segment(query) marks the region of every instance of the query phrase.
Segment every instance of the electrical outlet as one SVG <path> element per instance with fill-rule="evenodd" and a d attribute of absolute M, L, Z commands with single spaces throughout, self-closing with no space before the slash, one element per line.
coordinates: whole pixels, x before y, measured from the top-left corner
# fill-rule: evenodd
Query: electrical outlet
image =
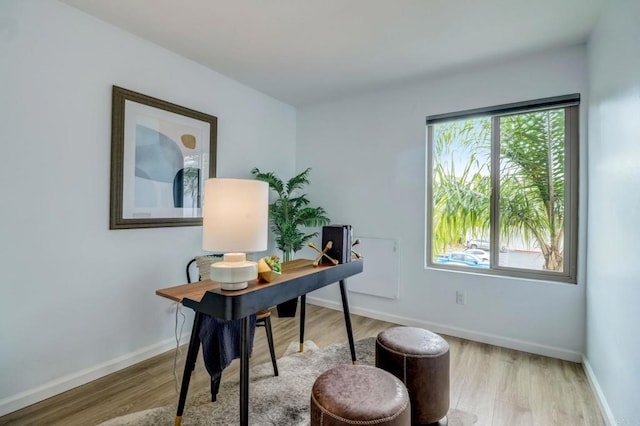
<path fill-rule="evenodd" d="M 456 291 L 456 303 L 460 305 L 465 305 L 465 293 L 462 291 Z"/>

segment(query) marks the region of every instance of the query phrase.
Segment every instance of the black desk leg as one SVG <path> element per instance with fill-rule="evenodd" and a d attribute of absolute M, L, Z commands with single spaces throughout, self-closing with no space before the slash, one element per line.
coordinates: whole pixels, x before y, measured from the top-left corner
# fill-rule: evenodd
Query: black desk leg
<path fill-rule="evenodd" d="M 273 338 L 270 315 L 265 318 L 265 328 L 267 336 L 268 344 L 274 373 L 274 377 L 279 375 L 277 364 Z"/>
<path fill-rule="evenodd" d="M 300 321 L 299 344 L 299 352 L 303 352 L 304 348 L 304 332 L 305 326 L 306 304 L 306 294 L 300 297 L 301 308 L 300 313 Z"/>
<path fill-rule="evenodd" d="M 202 314 L 196 311 L 186 360 L 183 375 L 179 399 L 175 421 L 175 426 L 180 426 L 185 405 L 189 385 L 192 372 L 194 371 L 200 344 L 199 334 L 202 322 Z"/>
<path fill-rule="evenodd" d="M 347 331 L 348 337 L 352 360 L 353 365 L 357 364 L 356 357 L 352 327 L 351 323 L 350 314 L 346 289 L 346 284 L 345 280 L 340 280 L 339 282 L 342 301 L 343 309 Z"/>
<path fill-rule="evenodd" d="M 249 387 L 249 358 L 250 336 L 250 322 L 249 317 L 243 317 L 241 320 L 241 343 L 240 378 L 240 426 L 248 426 Z"/>

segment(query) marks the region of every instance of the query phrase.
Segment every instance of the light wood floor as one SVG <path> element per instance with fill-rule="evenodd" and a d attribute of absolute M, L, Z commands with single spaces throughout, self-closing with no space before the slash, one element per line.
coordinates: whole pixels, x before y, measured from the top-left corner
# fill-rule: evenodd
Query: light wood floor
<path fill-rule="evenodd" d="M 478 418 L 476 425 L 515 425 L 519 426 L 558 425 L 605 425 L 581 365 L 451 337 L 443 335 L 450 344 L 451 364 L 451 407 L 475 414 Z M 173 372 L 174 350 L 0 418 L 0 425 L 94 425 L 114 417 L 141 410 L 177 403 Z M 322 348 L 339 341 L 347 341 L 342 312 L 308 305 L 305 338 L 312 340 Z M 282 318 L 272 315 L 273 328 L 277 356 L 281 356 L 290 342 L 298 341 L 298 318 Z M 352 315 L 355 338 L 359 339 L 375 335 L 394 324 Z M 260 327 L 257 331 L 251 365 L 270 361 L 264 330 Z M 200 358 L 188 392 L 191 396 L 209 389 L 209 378 Z M 238 360 L 223 372 L 223 381 L 238 374 Z M 180 376 L 187 350 L 185 345 L 178 363 L 178 376 Z"/>

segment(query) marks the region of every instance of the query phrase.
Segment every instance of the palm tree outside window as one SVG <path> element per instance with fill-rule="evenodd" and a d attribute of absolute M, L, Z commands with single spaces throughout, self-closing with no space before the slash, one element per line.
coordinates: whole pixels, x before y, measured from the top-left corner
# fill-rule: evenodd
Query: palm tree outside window
<path fill-rule="evenodd" d="M 427 230 L 427 265 L 431 267 L 575 283 L 577 266 L 578 146 L 578 114 L 579 94 L 427 117 Z M 451 254 L 463 252 L 475 257 L 476 261 L 457 263 Z"/>

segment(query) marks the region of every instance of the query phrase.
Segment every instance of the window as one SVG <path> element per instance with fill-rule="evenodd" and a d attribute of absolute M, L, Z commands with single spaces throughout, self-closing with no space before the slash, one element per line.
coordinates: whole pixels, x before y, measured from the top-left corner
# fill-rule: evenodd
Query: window
<path fill-rule="evenodd" d="M 427 265 L 437 268 L 474 271 L 481 273 L 576 283 L 577 264 L 578 152 L 578 109 L 580 95 L 571 95 L 427 117 Z"/>

